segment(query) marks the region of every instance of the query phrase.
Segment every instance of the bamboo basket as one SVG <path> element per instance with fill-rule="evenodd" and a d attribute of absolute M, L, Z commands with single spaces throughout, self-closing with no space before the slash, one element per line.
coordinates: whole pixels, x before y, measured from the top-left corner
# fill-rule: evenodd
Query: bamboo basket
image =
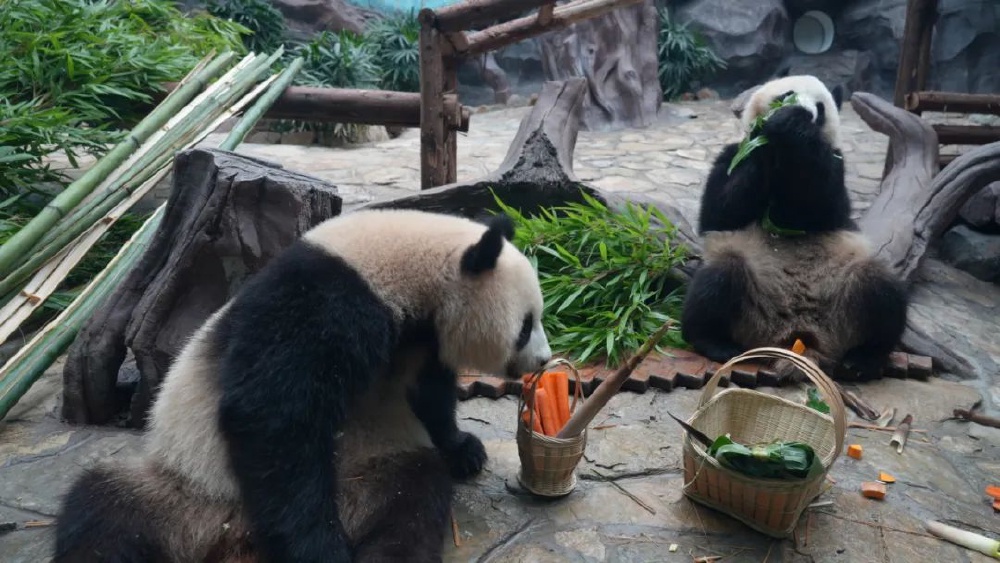
<path fill-rule="evenodd" d="M 521 466 L 518 476 L 519 483 L 530 492 L 543 497 L 562 497 L 573 491 L 577 483 L 576 468 L 585 450 L 587 438 L 587 429 L 572 438 L 561 439 L 533 432 L 534 409 L 529 409 L 529 418 L 526 426 L 520 415 L 526 404 L 523 391 L 519 396 L 517 412 L 517 426 L 516 439 Z M 559 364 L 566 365 L 572 371 L 575 380 L 573 400 L 570 406 L 570 413 L 575 412 L 578 402 L 582 401 L 582 381 L 576 368 L 571 362 L 557 358 L 531 376 L 531 404 L 534 404 L 538 381 L 545 371 Z"/>
<path fill-rule="evenodd" d="M 796 480 L 753 478 L 724 467 L 707 453 L 707 449 L 685 431 L 683 436 L 684 494 L 693 501 L 720 511 L 741 521 L 756 530 L 775 538 L 785 538 L 791 535 L 803 511 L 820 494 L 830 468 L 842 451 L 846 429 L 845 407 L 837 387 L 811 360 L 784 349 L 767 347 L 750 350 L 721 366 L 704 387 L 698 408 L 688 422 L 711 439 L 728 432 L 734 441 L 745 444 L 765 443 L 775 441 L 798 441 L 810 445 L 820 460 L 824 471 L 810 479 Z M 829 416 L 804 405 L 749 389 L 729 388 L 715 394 L 719 379 L 741 361 L 767 358 L 788 359 L 815 384 L 830 407 Z"/>

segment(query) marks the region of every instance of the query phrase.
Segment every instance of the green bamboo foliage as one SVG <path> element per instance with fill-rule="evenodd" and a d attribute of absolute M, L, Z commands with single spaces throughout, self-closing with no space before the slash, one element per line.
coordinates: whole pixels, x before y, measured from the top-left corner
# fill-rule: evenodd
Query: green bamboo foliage
<path fill-rule="evenodd" d="M 236 54 L 230 52 L 221 55 L 200 71 L 196 77 L 175 90 L 151 113 L 134 128 L 128 137 L 112 149 L 82 176 L 71 184 L 57 196 L 35 217 L 0 247 L 0 277 L 6 277 L 12 270 L 12 266 L 22 257 L 31 253 L 40 239 L 100 184 L 104 179 L 127 159 L 138 147 L 198 94 L 210 80 L 219 75 Z"/>
<path fill-rule="evenodd" d="M 4 418 L 30 388 L 71 344 L 86 320 L 105 304 L 106 299 L 132 269 L 143 253 L 157 231 L 166 205 L 162 205 L 150 216 L 107 266 L 81 293 L 67 308 L 5 365 L 0 370 L 0 419 Z M 286 88 L 302 64 L 298 59 L 261 95 L 219 147 L 225 150 L 233 150 Z"/>

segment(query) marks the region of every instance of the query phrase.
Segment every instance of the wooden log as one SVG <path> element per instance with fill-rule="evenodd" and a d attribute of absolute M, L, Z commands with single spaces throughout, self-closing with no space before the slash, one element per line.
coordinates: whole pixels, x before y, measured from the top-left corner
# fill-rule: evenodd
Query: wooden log
<path fill-rule="evenodd" d="M 309 228 L 326 218 L 339 214 L 342 203 L 335 187 L 321 180 L 282 169 L 280 165 L 221 150 L 195 149 L 176 155 L 173 171 L 173 187 L 161 225 L 140 262 L 108 299 L 103 309 L 84 325 L 68 353 L 64 367 L 63 416 L 72 423 L 105 424 L 126 407 L 130 409 L 129 426 L 142 427 L 156 391 L 171 362 L 190 333 L 229 298 L 238 286 Z M 132 349 L 140 376 L 135 394 L 122 396 L 115 386 L 128 349 Z"/>
<path fill-rule="evenodd" d="M 511 96 L 511 91 L 506 72 L 499 66 L 493 53 L 485 53 L 475 57 L 472 57 L 470 62 L 476 67 L 483 79 L 494 90 L 494 102 L 498 104 L 506 104 L 509 100 Z"/>
<path fill-rule="evenodd" d="M 540 24 L 537 15 L 527 16 L 469 34 L 468 39 L 469 47 L 463 54 L 472 55 L 495 50 L 517 42 L 537 36 L 552 30 L 561 29 L 578 22 L 604 14 L 619 8 L 634 5 L 645 0 L 579 0 L 579 1 L 564 5 L 555 8 L 551 19 L 547 24 Z"/>
<path fill-rule="evenodd" d="M 944 112 L 1000 115 L 1000 94 L 970 94 L 936 91 L 918 91 L 909 93 L 905 96 L 905 109 L 919 114 L 926 111 L 937 112 Z"/>
<path fill-rule="evenodd" d="M 428 18 L 435 28 L 442 32 L 451 32 L 462 31 L 485 25 L 497 20 L 502 20 L 510 15 L 536 9 L 552 0 L 466 0 L 435 10 L 426 8 L 420 12 L 420 18 Z"/>
<path fill-rule="evenodd" d="M 426 19 L 422 17 L 419 42 L 420 46 L 421 150 L 421 189 L 429 189 L 447 183 L 448 171 L 446 137 L 444 114 L 444 63 L 439 32 Z"/>
<path fill-rule="evenodd" d="M 938 14 L 937 10 L 938 4 L 938 0 L 929 0 L 926 10 L 919 39 L 918 55 L 916 73 L 913 90 L 925 90 L 927 83 L 932 64 L 931 49 L 934 28 L 936 24 Z"/>
<path fill-rule="evenodd" d="M 903 107 L 906 93 L 914 90 L 914 80 L 916 79 L 920 50 L 921 34 L 930 21 L 929 15 L 936 9 L 936 0 L 909 0 L 906 8 L 904 31 L 901 44 L 899 62 L 895 87 L 894 104 L 898 107 Z"/>
<path fill-rule="evenodd" d="M 555 7 L 555 3 L 554 2 L 547 4 L 543 5 L 539 10 L 537 16 L 537 23 L 540 25 L 548 25 L 551 21 L 553 16 L 553 12 Z"/>
<path fill-rule="evenodd" d="M 995 126 L 977 125 L 955 125 L 935 124 L 933 127 L 937 134 L 939 143 L 943 145 L 982 145 L 1000 141 L 1000 127 Z"/>
<path fill-rule="evenodd" d="M 447 172 L 445 177 L 444 184 L 453 183 L 457 181 L 457 134 L 451 127 L 445 127 L 446 167 Z M 444 61 L 444 74 L 443 78 L 444 82 L 443 87 L 446 102 L 451 101 L 457 104 L 457 99 L 458 80 L 457 76 L 458 60 L 453 57 L 447 57 Z M 455 117 L 451 117 L 445 122 L 451 121 Z"/>
<path fill-rule="evenodd" d="M 293 86 L 286 89 L 264 115 L 264 119 L 286 119 L 307 120 L 313 122 L 344 123 L 410 127 L 419 127 L 421 123 L 421 98 L 419 93 L 376 90 Z M 449 127 L 464 132 L 468 132 L 470 112 L 459 103 L 457 97 L 445 101 L 444 114 L 451 116 L 458 115 L 459 119 L 449 120 Z M 167 93 L 176 87 L 176 83 L 165 83 L 164 87 Z M 156 95 L 163 97 L 165 93 Z"/>

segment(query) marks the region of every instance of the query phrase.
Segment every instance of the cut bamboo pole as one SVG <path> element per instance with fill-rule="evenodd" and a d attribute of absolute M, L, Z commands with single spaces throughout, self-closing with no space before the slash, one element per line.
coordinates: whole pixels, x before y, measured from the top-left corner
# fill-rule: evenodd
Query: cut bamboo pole
<path fill-rule="evenodd" d="M 84 174 L 56 196 L 45 208 L 27 224 L 16 232 L 0 249 L 0 278 L 9 274 L 15 262 L 31 252 L 41 238 L 63 217 L 95 189 L 102 179 L 124 162 L 141 144 L 198 94 L 208 81 L 219 75 L 235 55 L 228 51 L 200 71 L 197 76 L 171 93 L 158 108 L 139 123 L 122 142 L 117 145 Z"/>
<path fill-rule="evenodd" d="M 164 203 L 143 224 L 109 264 L 57 318 L 52 321 L 0 369 L 0 419 L 4 418 L 18 401 L 70 345 L 86 319 L 103 304 L 105 299 L 131 269 L 145 250 L 159 226 L 165 207 Z M 259 111 L 248 112 L 238 126 L 250 130 L 266 109 L 258 104 L 254 109 Z M 240 141 L 230 136 L 220 144 L 219 149 L 233 150 Z M 242 100 L 247 104 L 257 93 L 252 93 Z"/>
<path fill-rule="evenodd" d="M 669 320 L 656 331 L 624 365 L 600 384 L 583 404 L 579 406 L 569 420 L 558 433 L 556 437 L 560 439 L 565 439 L 579 435 L 593 419 L 597 414 L 618 391 L 634 370 L 656 346 L 663 337 L 675 324 L 675 320 Z"/>
<path fill-rule="evenodd" d="M 129 191 L 127 196 L 101 218 L 95 221 L 70 244 L 63 247 L 52 257 L 45 262 L 17 296 L 0 308 L 0 342 L 5 341 L 55 290 L 87 253 L 122 215 L 150 191 L 169 171 L 165 161 L 163 166 L 136 189 Z M 185 150 L 195 145 L 266 90 L 278 76 L 272 76 L 204 127 L 180 149 Z M 171 153 L 167 161 L 173 158 Z"/>
<path fill-rule="evenodd" d="M 278 98 L 289 86 L 304 64 L 304 58 L 298 57 L 275 78 L 274 83 L 257 101 L 247 112 L 245 116 L 230 132 L 222 144 L 239 145 L 268 107 L 271 107 Z"/>

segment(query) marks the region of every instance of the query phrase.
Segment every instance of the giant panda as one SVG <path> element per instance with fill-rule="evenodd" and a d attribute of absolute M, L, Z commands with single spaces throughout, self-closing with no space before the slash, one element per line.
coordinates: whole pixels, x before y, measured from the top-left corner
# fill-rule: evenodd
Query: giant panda
<path fill-rule="evenodd" d="M 527 258 L 510 243 L 515 229 L 509 217 L 500 214 L 483 222 L 413 210 L 363 210 L 332 218 L 313 227 L 254 276 L 193 334 L 169 369 L 152 409 L 143 455 L 131 461 L 88 469 L 70 487 L 58 516 L 55 562 L 257 562 L 440 561 L 450 507 L 452 479 L 478 474 L 487 459 L 482 441 L 456 427 L 456 370 L 464 367 L 512 377 L 539 369 L 552 358 L 541 320 L 543 301 L 536 273 Z"/>
<path fill-rule="evenodd" d="M 796 94 L 795 103 L 775 111 L 760 129 L 768 141 L 754 150 L 729 173 L 730 164 L 738 150 L 738 143 L 726 145 L 713 163 L 702 194 L 698 229 L 703 241 L 703 263 L 694 275 L 686 294 L 681 321 L 683 338 L 697 351 L 715 362 L 725 362 L 748 349 L 764 346 L 791 347 L 798 338 L 806 345 L 806 355 L 831 375 L 838 362 L 868 378 L 876 375 L 900 339 L 906 323 L 908 290 L 874 255 L 870 245 L 852 219 L 840 141 L 840 112 L 843 96 L 839 85 L 831 92 L 817 77 L 806 75 L 791 75 L 767 81 L 749 97 L 740 116 L 745 134 L 750 135 L 753 120 L 769 111 L 771 102 Z M 792 375 L 795 368 L 785 361 L 774 366 L 783 378 Z"/>

